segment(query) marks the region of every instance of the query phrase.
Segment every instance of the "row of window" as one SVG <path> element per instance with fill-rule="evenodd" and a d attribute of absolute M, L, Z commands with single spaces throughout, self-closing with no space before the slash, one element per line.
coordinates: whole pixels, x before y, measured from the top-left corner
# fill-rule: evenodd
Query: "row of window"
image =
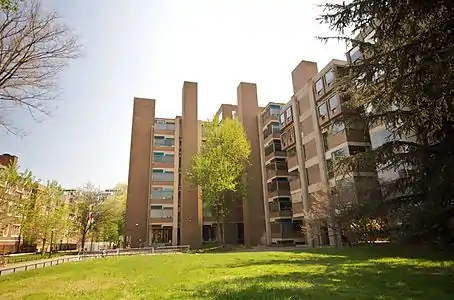
<path fill-rule="evenodd" d="M 174 181 L 174 172 L 172 171 L 163 170 L 159 169 L 153 169 L 152 172 L 152 180 L 154 181 L 161 182 L 165 182 Z"/>
<path fill-rule="evenodd" d="M 286 109 L 280 116 L 280 122 L 281 126 L 283 126 L 291 121 L 292 121 L 292 108 L 291 106 L 287 108 Z"/>
<path fill-rule="evenodd" d="M 154 152 L 153 155 L 153 161 L 159 163 L 173 163 L 174 161 L 174 154 L 158 152 Z"/>
<path fill-rule="evenodd" d="M 175 143 L 175 139 L 170 137 L 160 136 L 154 136 L 154 144 L 155 146 L 159 146 L 174 147 Z"/>
<path fill-rule="evenodd" d="M 322 104 L 318 106 L 318 110 L 319 118 L 323 121 L 327 120 L 329 114 L 335 114 L 338 110 L 340 106 L 340 102 L 338 94 L 334 94 L 328 101 L 322 103 Z"/>
<path fill-rule="evenodd" d="M 326 86 L 327 88 L 331 87 L 334 83 L 334 73 L 333 69 L 329 69 L 322 77 L 315 82 L 315 91 L 317 96 L 319 96 L 323 95 L 324 91 L 324 87 Z"/>
<path fill-rule="evenodd" d="M 174 121 L 162 120 L 163 119 L 159 119 L 155 120 L 155 126 L 154 124 L 155 129 L 160 130 L 169 130 L 174 131 L 176 127 Z"/>
<path fill-rule="evenodd" d="M 167 219 L 173 217 L 173 208 L 169 207 L 165 207 L 157 205 L 151 205 L 150 213 L 150 217 L 153 218 Z"/>
<path fill-rule="evenodd" d="M 20 225 L 14 224 L 12 225 L 8 225 L 4 226 L 2 233 L 3 238 L 4 237 L 8 237 L 8 233 L 10 237 L 18 237 L 20 233 Z M 0 226 L 2 225 L 1 223 Z"/>
<path fill-rule="evenodd" d="M 159 187 L 155 187 L 151 189 L 151 198 L 154 199 L 159 199 L 172 200 L 173 198 L 174 191 L 173 188 L 165 188 Z"/>

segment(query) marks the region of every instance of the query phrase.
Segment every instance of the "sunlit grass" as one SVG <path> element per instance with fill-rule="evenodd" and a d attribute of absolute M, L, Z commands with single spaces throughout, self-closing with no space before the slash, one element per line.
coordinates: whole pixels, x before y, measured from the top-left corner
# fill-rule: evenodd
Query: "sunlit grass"
<path fill-rule="evenodd" d="M 454 294 L 452 261 L 397 257 L 375 253 L 362 249 L 330 250 L 332 249 L 300 252 L 256 252 L 209 254 L 191 254 L 152 256 L 117 257 L 72 263 L 0 277 L 0 299 L 164 299 L 369 299 L 452 299 Z"/>

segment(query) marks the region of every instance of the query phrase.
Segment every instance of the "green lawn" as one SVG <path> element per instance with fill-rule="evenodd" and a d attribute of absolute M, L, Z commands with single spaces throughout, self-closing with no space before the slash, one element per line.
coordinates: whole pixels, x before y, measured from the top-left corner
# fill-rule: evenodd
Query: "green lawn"
<path fill-rule="evenodd" d="M 151 256 L 117 257 L 72 263 L 0 277 L 0 299 L 173 299 L 336 299 L 394 299 L 427 299 L 431 300 L 454 299 L 454 264 L 452 260 L 444 260 L 435 255 L 435 259 L 409 257 L 412 249 L 408 248 L 395 258 L 396 252 L 378 251 L 367 249 L 349 249 L 339 250 L 331 249 L 309 250 L 302 252 L 256 252 L 205 254 L 190 254 Z"/>

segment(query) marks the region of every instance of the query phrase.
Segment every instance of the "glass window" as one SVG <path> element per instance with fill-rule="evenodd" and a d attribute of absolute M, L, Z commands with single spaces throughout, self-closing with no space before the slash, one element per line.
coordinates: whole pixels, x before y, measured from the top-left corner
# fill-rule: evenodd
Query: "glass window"
<path fill-rule="evenodd" d="M 338 157 L 346 156 L 348 152 L 347 149 L 348 148 L 342 148 L 332 152 L 331 156 L 334 160 L 337 156 Z"/>
<path fill-rule="evenodd" d="M 154 199 L 161 199 L 172 200 L 173 198 L 173 188 L 152 188 L 151 194 L 151 198 Z"/>
<path fill-rule="evenodd" d="M 285 115 L 283 112 L 280 116 L 280 121 L 281 125 L 284 125 L 285 123 Z"/>
<path fill-rule="evenodd" d="M 333 69 L 331 69 L 324 75 L 326 84 L 329 88 L 333 83 L 334 81 L 334 74 Z"/>
<path fill-rule="evenodd" d="M 370 131 L 370 137 L 372 148 L 373 149 L 375 149 L 381 146 L 385 143 L 389 141 L 391 136 L 391 132 L 386 129 L 387 128 L 383 128 L 381 129 L 372 131 L 371 133 Z"/>
<path fill-rule="evenodd" d="M 350 50 L 349 54 L 350 60 L 352 63 L 357 61 L 357 60 L 362 58 L 362 54 L 359 48 L 359 46 L 357 46 Z"/>
<path fill-rule="evenodd" d="M 373 30 L 365 37 L 364 42 L 365 42 L 373 44 L 375 44 L 375 30 Z"/>
<path fill-rule="evenodd" d="M 167 219 L 168 218 L 172 218 L 173 216 L 173 208 L 168 207 L 164 207 L 162 211 L 163 215 L 163 218 Z"/>
<path fill-rule="evenodd" d="M 319 116 L 323 121 L 327 116 L 328 114 L 327 107 L 326 103 L 324 103 L 318 107 Z"/>
<path fill-rule="evenodd" d="M 322 79 L 318 79 L 320 80 L 316 81 L 315 88 L 316 86 L 316 93 L 317 95 L 321 95 L 323 91 L 323 83 Z"/>
<path fill-rule="evenodd" d="M 339 106 L 339 98 L 337 94 L 335 95 L 334 96 L 330 98 L 329 103 L 331 112 L 334 113 Z"/>
<path fill-rule="evenodd" d="M 289 118 L 290 120 L 292 116 L 292 112 L 291 107 L 288 107 L 286 110 L 286 117 L 287 121 Z"/>
<path fill-rule="evenodd" d="M 219 112 L 218 117 L 219 122 L 221 122 L 223 118 L 222 112 L 223 111 Z"/>
<path fill-rule="evenodd" d="M 167 146 L 174 146 L 175 142 L 176 141 L 172 138 L 166 138 L 165 141 L 164 145 Z"/>
<path fill-rule="evenodd" d="M 279 133 L 280 131 L 280 125 L 278 124 L 273 124 L 272 123 L 271 128 L 272 133 Z"/>
<path fill-rule="evenodd" d="M 345 128 L 345 124 L 342 122 L 335 122 L 332 127 L 332 133 L 335 134 L 336 134 L 343 131 Z"/>
<path fill-rule="evenodd" d="M 165 137 L 161 136 L 155 136 L 154 139 L 154 145 L 160 146 L 164 146 L 165 144 Z"/>
<path fill-rule="evenodd" d="M 236 119 L 237 118 L 237 114 L 236 110 L 233 110 L 232 113 L 232 119 Z"/>
<path fill-rule="evenodd" d="M 280 106 L 272 105 L 270 107 L 270 115 L 277 116 L 280 114 Z"/>

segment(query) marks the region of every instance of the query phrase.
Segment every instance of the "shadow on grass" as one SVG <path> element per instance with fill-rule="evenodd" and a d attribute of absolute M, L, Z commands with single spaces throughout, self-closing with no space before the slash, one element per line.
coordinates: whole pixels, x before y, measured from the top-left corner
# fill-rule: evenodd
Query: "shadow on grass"
<path fill-rule="evenodd" d="M 259 276 L 234 278 L 213 282 L 202 287 L 194 296 L 202 298 L 222 300 L 233 299 L 374 299 L 453 299 L 454 291 L 454 272 L 452 264 L 447 266 L 433 267 L 422 264 L 406 264 L 402 262 L 369 260 L 389 257 L 394 255 L 387 256 L 379 253 L 359 253 L 355 250 L 338 252 L 334 249 L 313 250 L 315 255 L 305 258 L 299 255 L 281 260 L 255 261 L 242 262 L 229 266 L 229 268 L 237 268 L 238 273 L 248 274 L 247 268 L 252 267 L 256 268 L 262 266 L 265 274 Z M 285 265 L 291 265 L 290 272 L 274 274 L 266 274 L 266 266 Z M 343 256 L 330 256 L 342 253 Z M 240 269 L 244 267 L 244 272 Z"/>
<path fill-rule="evenodd" d="M 429 246 L 415 245 L 378 244 L 374 244 L 372 245 L 363 245 L 340 249 L 336 248 L 320 248 L 316 249 L 312 248 L 306 248 L 302 250 L 297 250 L 293 253 L 308 253 L 330 255 L 339 255 L 360 258 L 392 258 L 396 257 L 410 259 L 422 259 L 434 261 L 439 261 L 454 260 L 454 249 L 448 249 L 446 248 L 442 249 Z"/>

